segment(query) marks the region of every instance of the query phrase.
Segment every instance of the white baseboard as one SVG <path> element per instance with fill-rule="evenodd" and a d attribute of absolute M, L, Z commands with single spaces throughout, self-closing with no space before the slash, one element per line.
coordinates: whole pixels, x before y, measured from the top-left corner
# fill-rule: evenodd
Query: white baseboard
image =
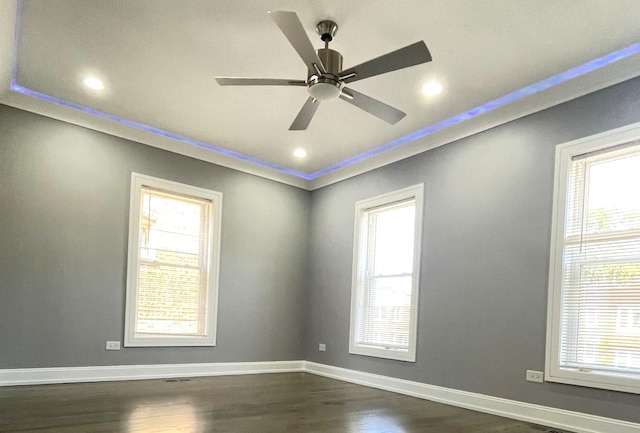
<path fill-rule="evenodd" d="M 270 362 L 250 362 L 136 365 L 8 369 L 0 369 L 0 386 L 132 380 L 272 373 L 305 372 L 446 404 L 579 433 L 640 433 L 640 424 L 521 402 L 384 376 L 305 361 L 274 361 Z"/>
<path fill-rule="evenodd" d="M 303 365 L 304 371 L 314 374 L 344 381 L 381 389 L 459 407 L 565 430 L 578 433 L 640 433 L 640 424 L 628 422 L 581 413 L 537 405 L 431 385 L 422 383 L 373 374 L 305 361 Z"/>
<path fill-rule="evenodd" d="M 25 385 L 64 383 L 133 380 L 209 376 L 296 372 L 303 371 L 303 361 L 273 361 L 269 362 L 242 362 L 220 363 L 168 364 L 138 365 L 42 368 L 8 369 L 0 369 L 0 386 Z"/>

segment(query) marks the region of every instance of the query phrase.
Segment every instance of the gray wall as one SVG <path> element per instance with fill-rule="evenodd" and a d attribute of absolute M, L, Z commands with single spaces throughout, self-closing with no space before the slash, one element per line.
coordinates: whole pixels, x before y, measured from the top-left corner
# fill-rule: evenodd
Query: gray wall
<path fill-rule="evenodd" d="M 525 369 L 544 370 L 547 290 L 553 189 L 554 145 L 640 120 L 640 79 L 635 79 L 379 169 L 313 192 L 311 207 L 310 271 L 305 344 L 307 360 L 462 390 L 633 421 L 640 422 L 640 395 L 635 395 L 552 383 L 538 384 L 525 382 Z M 421 182 L 425 183 L 425 199 L 418 329 L 417 363 L 410 363 L 349 355 L 348 348 L 354 208 L 355 201 Z M 318 353 L 318 343 L 327 343 L 327 352 Z"/>
<path fill-rule="evenodd" d="M 296 188 L 4 106 L 0 106 L 0 368 L 240 361 L 295 360 L 303 357 L 301 324 L 303 320 L 307 241 L 309 226 L 309 193 Z M 126 348 L 118 352 L 105 352 L 105 340 L 122 340 L 123 332 L 130 176 L 134 171 L 223 192 L 223 209 L 217 343 L 216 348 Z"/>

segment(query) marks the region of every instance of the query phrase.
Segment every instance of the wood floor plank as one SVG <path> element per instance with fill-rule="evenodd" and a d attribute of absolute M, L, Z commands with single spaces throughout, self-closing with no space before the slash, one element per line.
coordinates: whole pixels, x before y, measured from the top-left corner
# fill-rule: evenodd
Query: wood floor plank
<path fill-rule="evenodd" d="M 8 387 L 0 388 L 0 433 L 229 433 L 281 433 L 285 432 L 328 433 L 344 432 L 353 433 L 539 433 L 547 431 L 544 427 L 445 405 L 304 373 L 254 375 L 195 378 L 185 381 L 168 381 L 156 380 Z"/>

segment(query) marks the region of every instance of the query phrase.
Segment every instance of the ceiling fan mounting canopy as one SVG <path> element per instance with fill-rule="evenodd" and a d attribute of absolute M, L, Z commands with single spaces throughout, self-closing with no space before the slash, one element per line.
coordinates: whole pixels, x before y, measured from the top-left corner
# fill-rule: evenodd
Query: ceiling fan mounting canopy
<path fill-rule="evenodd" d="M 317 33 L 321 36 L 321 40 L 327 43 L 332 41 L 338 29 L 338 27 L 336 23 L 330 20 L 325 20 L 317 23 L 316 29 Z"/>
<path fill-rule="evenodd" d="M 406 113 L 368 96 L 346 87 L 348 83 L 431 61 L 431 56 L 424 42 L 420 41 L 348 69 L 342 70 L 343 56 L 327 46 L 333 40 L 338 28 L 335 22 L 328 20 L 320 21 L 315 28 L 326 47 L 316 50 L 312 45 L 301 22 L 295 12 L 276 11 L 268 13 L 284 34 L 308 68 L 307 80 L 256 78 L 216 77 L 216 81 L 221 85 L 249 85 L 306 86 L 310 95 L 290 127 L 289 130 L 306 130 L 321 102 L 339 98 L 391 124 L 395 124 L 404 117 Z"/>

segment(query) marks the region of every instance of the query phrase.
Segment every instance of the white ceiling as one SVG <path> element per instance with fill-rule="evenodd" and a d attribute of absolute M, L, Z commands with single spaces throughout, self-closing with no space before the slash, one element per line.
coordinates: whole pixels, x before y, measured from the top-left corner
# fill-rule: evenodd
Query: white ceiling
<path fill-rule="evenodd" d="M 305 188 L 316 188 L 446 143 L 640 74 L 640 1 L 636 0 L 418 0 L 296 1 L 276 0 L 202 1 L 85 0 L 0 0 L 0 102 Z M 423 39 L 430 49 L 433 62 L 355 82 L 350 87 L 406 112 L 408 116 L 392 126 L 340 100 L 322 103 L 306 132 L 287 130 L 308 96 L 305 87 L 219 87 L 213 76 L 231 76 L 306 79 L 306 66 L 268 15 L 267 10 L 296 11 L 316 49 L 323 45 L 315 31 L 317 21 L 334 19 L 340 28 L 331 47 L 343 54 L 346 68 Z M 455 116 L 620 50 L 618 60 L 526 97 L 522 92 L 507 98 L 513 102 L 463 121 Z M 101 77 L 107 86 L 102 93 L 88 92 L 80 82 L 87 72 Z M 422 85 L 436 79 L 446 88 L 440 96 L 428 99 L 419 93 Z M 310 154 L 303 161 L 292 157 L 292 151 L 300 146 Z M 425 128 L 435 126 L 439 131 L 430 134 Z"/>

